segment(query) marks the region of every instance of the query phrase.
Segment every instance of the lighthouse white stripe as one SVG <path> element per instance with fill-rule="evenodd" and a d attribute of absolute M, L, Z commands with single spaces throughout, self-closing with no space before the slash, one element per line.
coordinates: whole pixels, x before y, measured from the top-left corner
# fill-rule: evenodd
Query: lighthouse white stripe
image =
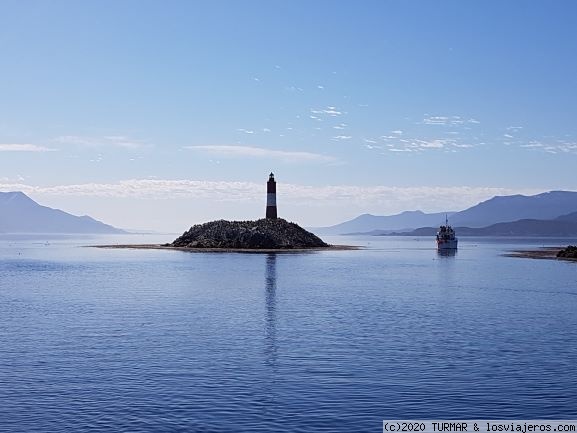
<path fill-rule="evenodd" d="M 276 206 L 276 194 L 274 193 L 267 193 L 267 206 Z"/>

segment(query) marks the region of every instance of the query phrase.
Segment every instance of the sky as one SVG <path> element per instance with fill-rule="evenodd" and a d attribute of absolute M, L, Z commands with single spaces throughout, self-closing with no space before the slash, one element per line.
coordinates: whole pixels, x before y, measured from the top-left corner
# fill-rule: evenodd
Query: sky
<path fill-rule="evenodd" d="M 192 225 L 214 219 L 244 220 L 264 217 L 268 174 L 275 173 L 279 216 L 308 227 L 332 225 L 365 213 L 384 215 L 419 209 L 426 212 L 459 211 L 495 195 L 532 194 L 550 190 L 576 190 L 577 134 L 577 2 L 570 0 L 524 2 L 495 0 L 447 1 L 205 0 L 93 0 L 0 0 L 0 191 L 23 191 L 40 203 L 78 215 L 86 214 L 121 228 L 181 232 Z"/>

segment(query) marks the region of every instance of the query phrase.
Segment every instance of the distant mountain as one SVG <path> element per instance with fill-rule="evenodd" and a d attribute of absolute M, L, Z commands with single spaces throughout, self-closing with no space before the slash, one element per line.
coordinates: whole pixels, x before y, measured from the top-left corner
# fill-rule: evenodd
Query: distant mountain
<path fill-rule="evenodd" d="M 565 215 L 560 216 L 555 220 L 569 221 L 573 221 L 577 222 L 577 212 L 572 212 L 572 213 Z"/>
<path fill-rule="evenodd" d="M 515 195 L 511 196 L 497 196 L 456 214 L 451 217 L 451 224 L 455 226 L 482 227 L 501 222 L 510 222 L 525 219 L 550 220 L 569 213 L 577 212 L 577 192 L 567 191 L 552 191 L 532 196 Z"/>
<path fill-rule="evenodd" d="M 546 220 L 524 219 L 512 222 L 499 223 L 480 228 L 462 227 L 455 227 L 455 231 L 458 237 L 475 236 L 511 236 L 515 237 L 520 236 L 557 237 L 577 237 L 577 218 L 573 220 L 563 219 L 558 218 L 553 220 Z M 377 235 L 424 236 L 434 236 L 438 228 L 432 227 L 423 227 L 414 230 L 402 233 L 381 233 Z"/>
<path fill-rule="evenodd" d="M 125 233 L 124 231 L 98 221 L 88 216 L 75 216 L 60 210 L 42 206 L 21 192 L 0 192 L 0 232 L 5 233 L 77 233 L 104 234 Z"/>
<path fill-rule="evenodd" d="M 552 191 L 532 196 L 515 195 L 509 196 L 497 196 L 476 205 L 460 212 L 447 213 L 451 225 L 474 228 L 486 227 L 497 223 L 512 222 L 525 219 L 544 220 L 551 220 L 560 217 L 577 220 L 577 192 L 569 191 Z M 383 234 L 391 231 L 400 232 L 428 226 L 438 227 L 444 221 L 445 213 L 437 213 L 427 214 L 420 211 L 412 211 L 390 216 L 377 216 L 365 214 L 346 222 L 329 227 L 312 229 L 315 233 L 324 234 L 342 234 L 365 233 L 379 231 Z"/>
<path fill-rule="evenodd" d="M 369 232 L 374 230 L 383 231 L 403 231 L 430 225 L 438 225 L 444 222 L 446 215 L 451 217 L 454 212 L 425 214 L 421 211 L 406 211 L 399 214 L 388 216 L 377 216 L 369 214 L 363 214 L 349 221 L 329 227 L 315 228 L 310 228 L 314 233 L 326 235 L 349 234 Z"/>

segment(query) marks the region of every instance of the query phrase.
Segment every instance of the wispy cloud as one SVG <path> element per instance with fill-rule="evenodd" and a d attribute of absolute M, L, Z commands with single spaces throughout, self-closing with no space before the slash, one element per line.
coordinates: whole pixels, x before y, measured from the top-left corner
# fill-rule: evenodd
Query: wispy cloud
<path fill-rule="evenodd" d="M 452 143 L 451 141 L 447 140 L 438 139 L 434 139 L 432 140 L 414 140 L 414 142 L 418 147 L 423 148 L 443 148 L 448 144 Z"/>
<path fill-rule="evenodd" d="M 441 125 L 445 126 L 452 125 L 450 126 L 469 124 L 478 124 L 481 122 L 473 118 L 465 119 L 460 116 L 437 116 L 425 115 L 424 119 L 423 119 L 422 123 L 428 125 Z"/>
<path fill-rule="evenodd" d="M 46 147 L 33 144 L 0 144 L 0 152 L 46 152 L 57 151 L 57 149 L 51 148 Z"/>
<path fill-rule="evenodd" d="M 241 132 L 247 134 L 254 134 L 255 132 L 254 130 L 250 130 L 242 128 L 237 129 L 238 132 Z"/>
<path fill-rule="evenodd" d="M 528 143 L 519 145 L 521 146 L 519 147 L 526 148 L 542 148 L 545 146 L 541 143 L 537 142 L 530 142 Z"/>
<path fill-rule="evenodd" d="M 211 154 L 229 157 L 241 157 L 264 158 L 278 159 L 287 162 L 314 162 L 329 163 L 338 161 L 334 157 L 315 153 L 300 151 L 291 151 L 277 150 L 258 147 L 248 146 L 222 145 L 200 145 L 196 146 L 185 146 L 184 148 L 197 151 L 205 152 Z"/>
<path fill-rule="evenodd" d="M 446 151 L 453 152 L 461 149 L 465 149 L 475 147 L 476 143 L 461 141 L 456 138 L 421 138 L 396 135 L 392 135 L 390 136 L 380 136 L 380 141 L 386 143 L 386 150 L 390 152 L 413 152 L 436 151 Z"/>
<path fill-rule="evenodd" d="M 504 144 L 511 145 L 517 145 L 518 147 L 526 150 L 539 151 L 545 152 L 551 154 L 572 154 L 577 155 L 577 140 L 557 139 L 549 137 L 549 138 L 540 139 L 522 140 L 517 139 L 512 141 L 504 141 Z M 509 135 L 505 134 L 505 137 L 510 140 L 514 138 Z"/>
<path fill-rule="evenodd" d="M 342 115 L 344 113 L 333 106 L 329 106 L 329 107 L 322 109 L 311 109 L 311 113 L 321 115 L 326 115 L 334 117 Z"/>
<path fill-rule="evenodd" d="M 573 142 L 564 140 L 557 140 L 557 141 L 544 144 L 534 141 L 533 144 L 542 144 L 542 147 L 546 152 L 554 154 L 560 153 L 565 154 L 569 153 L 573 154 L 577 154 L 577 142 Z"/>
<path fill-rule="evenodd" d="M 112 135 L 95 137 L 87 136 L 68 135 L 64 136 L 59 136 L 52 140 L 53 142 L 70 145 L 74 145 L 84 147 L 91 147 L 95 148 L 100 147 L 117 147 L 129 149 L 135 149 L 145 147 L 147 146 L 142 142 L 123 135 Z"/>
<path fill-rule="evenodd" d="M 146 179 L 131 179 L 112 183 L 92 183 L 46 186 L 32 186 L 20 183 L 0 183 L 0 188 L 4 190 L 18 190 L 28 193 L 61 196 L 84 196 L 118 198 L 167 199 L 186 197 L 208 198 L 216 200 L 243 200 L 262 195 L 262 185 L 248 182 L 230 182 L 182 180 Z"/>
<path fill-rule="evenodd" d="M 352 138 L 352 136 L 346 135 L 340 135 L 332 137 L 332 140 L 348 140 Z"/>

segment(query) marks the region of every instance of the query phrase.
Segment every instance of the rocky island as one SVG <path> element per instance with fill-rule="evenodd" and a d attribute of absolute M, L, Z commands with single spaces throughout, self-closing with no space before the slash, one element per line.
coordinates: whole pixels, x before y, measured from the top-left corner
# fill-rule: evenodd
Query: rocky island
<path fill-rule="evenodd" d="M 355 246 L 327 244 L 320 238 L 296 224 L 280 218 L 272 219 L 266 218 L 253 221 L 232 221 L 220 220 L 194 225 L 171 243 L 161 244 L 98 245 L 99 248 L 142 249 L 159 249 L 178 250 L 192 252 L 209 252 L 270 253 L 315 251 L 326 250 L 351 250 L 360 248 Z"/>
<path fill-rule="evenodd" d="M 174 241 L 166 246 L 179 248 L 210 249 L 276 249 L 285 250 L 296 249 L 325 248 L 330 246 L 316 236 L 298 225 L 280 218 L 273 219 L 265 218 L 254 221 L 233 221 L 219 220 L 193 226 Z"/>

